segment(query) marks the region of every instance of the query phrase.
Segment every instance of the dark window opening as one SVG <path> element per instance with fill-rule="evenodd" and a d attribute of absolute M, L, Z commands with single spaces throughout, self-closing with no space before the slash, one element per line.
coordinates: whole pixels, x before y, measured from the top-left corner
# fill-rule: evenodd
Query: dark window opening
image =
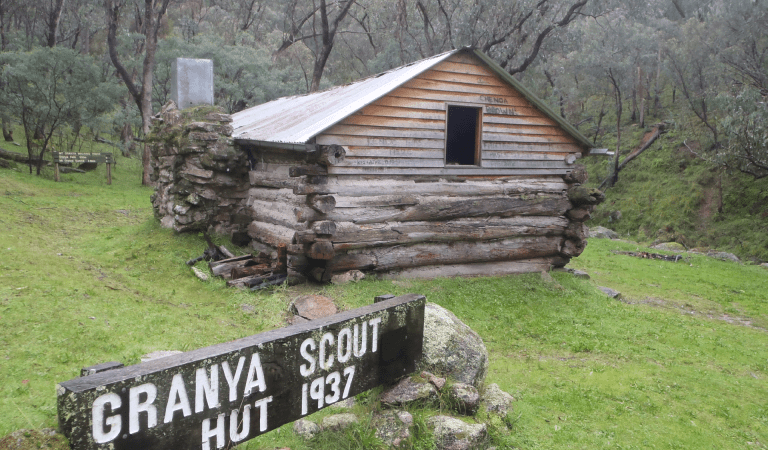
<path fill-rule="evenodd" d="M 476 165 L 477 163 L 480 109 L 471 107 L 448 106 L 447 119 L 446 152 L 446 165 Z"/>

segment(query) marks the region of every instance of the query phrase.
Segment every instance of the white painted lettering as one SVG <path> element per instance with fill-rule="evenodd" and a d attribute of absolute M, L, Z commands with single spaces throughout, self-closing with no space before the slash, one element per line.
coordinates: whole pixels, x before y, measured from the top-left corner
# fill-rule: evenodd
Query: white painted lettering
<path fill-rule="evenodd" d="M 122 422 L 120 415 L 114 415 L 106 418 L 105 421 L 104 415 L 107 403 L 113 413 L 121 406 L 121 400 L 118 394 L 114 393 L 109 393 L 99 397 L 93 402 L 92 409 L 92 428 L 94 441 L 99 444 L 110 442 L 120 435 Z M 109 427 L 109 431 L 105 431 L 105 426 Z"/>
<path fill-rule="evenodd" d="M 341 390 L 340 392 L 339 386 L 341 379 L 341 374 L 337 371 L 330 374 L 326 377 L 326 384 L 330 385 L 331 390 L 332 394 L 325 396 L 325 402 L 329 405 L 334 403 L 338 401 L 341 395 Z"/>
<path fill-rule="evenodd" d="M 232 410 L 230 417 L 230 438 L 232 442 L 238 442 L 247 438 L 250 432 L 250 413 L 251 405 L 245 405 L 242 420 L 238 422 L 238 417 L 239 415 L 238 410 Z M 242 429 L 238 434 L 238 427 L 242 424 Z"/>
<path fill-rule="evenodd" d="M 237 390 L 237 385 L 243 369 L 245 361 L 245 357 L 241 356 L 238 361 L 237 368 L 233 377 L 228 361 L 222 362 L 222 367 L 224 375 L 229 387 L 229 402 L 234 402 L 238 399 Z"/>
<path fill-rule="evenodd" d="M 381 321 L 381 317 L 370 320 L 369 323 L 372 327 L 372 346 L 371 350 L 373 354 L 377 351 L 378 335 L 378 326 Z"/>
<path fill-rule="evenodd" d="M 140 413 L 146 412 L 147 416 L 147 428 L 151 428 L 157 425 L 157 411 L 153 403 L 156 399 L 157 389 L 155 385 L 151 383 L 147 383 L 142 385 L 130 388 L 129 393 L 129 433 L 133 434 L 140 431 Z M 141 397 L 142 393 L 146 395 L 146 400 L 142 402 Z"/>
<path fill-rule="evenodd" d="M 225 444 L 225 414 L 223 413 L 218 415 L 216 428 L 211 431 L 211 419 L 208 418 L 203 420 L 202 425 L 202 450 L 211 450 L 210 441 L 211 436 L 216 438 L 216 448 L 224 448 Z"/>
<path fill-rule="evenodd" d="M 325 381 L 323 377 L 321 377 L 312 381 L 310 388 L 310 396 L 312 399 L 317 400 L 318 405 L 317 408 L 319 409 L 323 408 L 324 404 L 324 389 Z"/>
<path fill-rule="evenodd" d="M 217 408 L 221 406 L 219 402 L 218 364 L 211 365 L 210 379 L 208 378 L 205 367 L 196 369 L 195 398 L 195 414 L 204 411 L 206 401 L 209 409 L 213 408 Z"/>
<path fill-rule="evenodd" d="M 362 338 L 359 344 L 359 325 L 355 323 L 353 330 L 353 352 L 355 357 L 358 358 L 362 357 L 366 353 L 367 343 L 367 322 L 362 322 Z"/>
<path fill-rule="evenodd" d="M 347 378 L 342 398 L 345 399 L 349 396 L 350 389 L 352 385 L 352 382 L 355 371 L 355 366 L 350 366 L 344 369 L 343 373 Z"/>
<path fill-rule="evenodd" d="M 302 416 L 306 415 L 308 412 L 308 397 L 307 399 L 308 391 L 308 385 L 309 384 L 305 383 L 302 386 Z"/>
<path fill-rule="evenodd" d="M 259 408 L 260 432 L 263 432 L 267 430 L 268 424 L 267 417 L 268 419 L 267 406 L 268 403 L 272 402 L 273 398 L 274 397 L 270 396 L 263 399 L 256 401 L 254 405 L 257 408 Z"/>
<path fill-rule="evenodd" d="M 301 343 L 300 349 L 300 353 L 303 358 L 309 363 L 308 367 L 307 364 L 302 364 L 300 367 L 300 374 L 305 377 L 311 375 L 315 371 L 316 365 L 316 361 L 314 357 L 308 351 L 314 351 L 316 347 L 315 341 L 309 337 Z"/>
<path fill-rule="evenodd" d="M 329 354 L 327 361 L 325 357 L 326 353 L 326 343 L 328 343 L 331 347 L 334 343 L 334 336 L 330 333 L 325 333 L 322 337 L 320 341 L 319 350 L 319 363 L 320 369 L 327 369 L 331 367 L 334 360 L 334 356 L 332 352 Z"/>
<path fill-rule="evenodd" d="M 337 355 L 339 363 L 345 363 L 349 360 L 352 355 L 353 350 L 352 347 L 352 334 L 351 329 L 347 327 L 342 329 L 339 333 L 337 340 Z"/>
<path fill-rule="evenodd" d="M 164 418 L 164 423 L 172 422 L 175 411 L 181 410 L 184 417 L 189 417 L 192 413 L 185 385 L 181 373 L 177 373 L 172 380 L 168 401 Z"/>
<path fill-rule="evenodd" d="M 258 353 L 254 353 L 251 358 L 249 371 L 244 390 L 244 396 L 250 396 L 254 387 L 258 387 L 260 392 L 266 391 L 266 384 Z"/>

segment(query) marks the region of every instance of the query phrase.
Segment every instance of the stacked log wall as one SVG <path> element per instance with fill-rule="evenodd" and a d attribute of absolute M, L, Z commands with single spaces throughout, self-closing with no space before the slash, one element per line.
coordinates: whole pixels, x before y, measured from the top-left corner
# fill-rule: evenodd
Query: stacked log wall
<path fill-rule="evenodd" d="M 518 178 L 479 180 L 457 180 L 435 179 L 423 182 L 403 177 L 388 178 L 343 176 L 322 178 L 302 177 L 294 187 L 294 194 L 331 196 L 334 200 L 334 208 L 325 213 L 310 210 L 305 223 L 295 235 L 293 250 L 306 254 L 309 266 L 318 279 L 328 279 L 334 274 L 353 269 L 376 272 L 389 276 L 424 277 L 532 272 L 565 265 L 571 257 L 578 255 L 585 248 L 586 228 L 582 222 L 588 219 L 593 205 L 601 201 L 599 192 L 579 188 L 584 176 L 573 174 L 568 177 Z M 316 224 L 322 224 L 333 233 L 322 235 L 315 232 Z"/>

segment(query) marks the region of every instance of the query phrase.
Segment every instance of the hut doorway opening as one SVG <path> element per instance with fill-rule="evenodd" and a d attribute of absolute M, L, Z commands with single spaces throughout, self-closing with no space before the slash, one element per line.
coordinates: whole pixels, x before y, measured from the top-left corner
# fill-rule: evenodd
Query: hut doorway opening
<path fill-rule="evenodd" d="M 447 110 L 446 155 L 446 165 L 478 165 L 479 155 L 480 130 L 479 129 L 481 108 L 448 105 Z"/>

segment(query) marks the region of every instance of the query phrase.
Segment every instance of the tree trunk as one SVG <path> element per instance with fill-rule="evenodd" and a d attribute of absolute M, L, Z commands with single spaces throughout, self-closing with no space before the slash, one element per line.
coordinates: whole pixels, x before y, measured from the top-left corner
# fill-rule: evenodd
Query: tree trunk
<path fill-rule="evenodd" d="M 110 58 L 117 71 L 139 109 L 142 120 L 142 131 L 145 138 L 150 133 L 152 110 L 152 87 L 153 73 L 159 28 L 163 17 L 166 12 L 170 0 L 163 0 L 158 10 L 154 10 L 155 0 L 145 0 L 143 24 L 143 33 L 145 37 L 143 69 L 142 70 L 142 86 L 136 86 L 131 76 L 120 61 L 117 51 L 117 32 L 120 10 L 123 5 L 110 0 L 105 0 L 105 6 L 107 18 L 108 32 L 107 40 Z M 142 154 L 142 165 L 143 169 L 142 180 L 142 185 L 151 185 L 151 174 L 149 145 L 145 142 Z"/>
<path fill-rule="evenodd" d="M 47 33 L 47 46 L 51 48 L 55 47 L 56 43 L 56 37 L 58 33 L 58 30 L 65 0 L 55 0 L 53 8 L 49 13 L 47 20 L 47 24 L 48 28 Z"/>
<path fill-rule="evenodd" d="M 2 129 L 3 137 L 6 142 L 14 142 L 13 135 L 13 131 L 11 127 L 10 119 L 6 115 L 2 115 Z"/>

